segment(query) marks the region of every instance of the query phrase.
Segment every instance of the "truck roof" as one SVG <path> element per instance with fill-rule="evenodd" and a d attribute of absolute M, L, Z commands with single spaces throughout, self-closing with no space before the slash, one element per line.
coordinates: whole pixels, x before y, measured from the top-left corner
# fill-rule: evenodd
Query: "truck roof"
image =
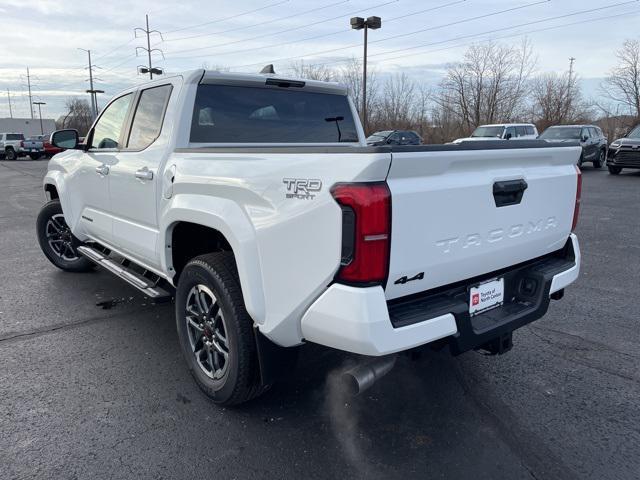
<path fill-rule="evenodd" d="M 215 84 L 245 86 L 264 86 L 269 80 L 274 87 L 284 87 L 289 88 L 293 91 L 302 89 L 306 91 L 315 91 L 323 93 L 330 93 L 343 95 L 347 95 L 348 90 L 345 85 L 335 82 L 329 82 L 299 78 L 287 75 L 234 72 L 225 72 L 213 70 L 196 69 L 169 76 L 157 78 L 151 81 L 133 86 L 123 91 L 134 90 L 153 85 L 160 85 L 166 82 L 168 78 L 180 77 L 184 79 L 185 83 Z"/>

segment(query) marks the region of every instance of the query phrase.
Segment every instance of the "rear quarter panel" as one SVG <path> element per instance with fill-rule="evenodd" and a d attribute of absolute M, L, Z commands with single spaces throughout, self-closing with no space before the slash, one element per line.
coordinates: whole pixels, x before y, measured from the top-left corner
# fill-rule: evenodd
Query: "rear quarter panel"
<path fill-rule="evenodd" d="M 280 344 L 288 346 L 300 343 L 302 336 L 299 321 L 303 313 L 331 282 L 339 266 L 341 247 L 341 211 L 330 193 L 331 186 L 339 182 L 366 181 L 380 181 L 385 179 L 390 163 L 390 153 L 337 153 L 320 149 L 285 149 L 271 153 L 268 149 L 215 149 L 179 149 L 166 166 L 176 165 L 176 172 L 172 199 L 164 201 L 161 211 L 161 230 L 169 231 L 172 223 L 181 220 L 204 224 L 223 232 L 234 250 L 247 309 L 262 332 Z M 322 184 L 318 190 L 296 192 L 290 180 L 319 180 Z M 169 253 L 165 262 L 170 266 Z"/>

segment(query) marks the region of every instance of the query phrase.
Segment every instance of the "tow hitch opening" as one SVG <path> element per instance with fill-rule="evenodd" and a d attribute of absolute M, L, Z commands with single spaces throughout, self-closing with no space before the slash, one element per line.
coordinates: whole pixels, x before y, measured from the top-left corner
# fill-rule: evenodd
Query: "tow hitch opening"
<path fill-rule="evenodd" d="M 495 338 L 479 347 L 477 350 L 488 355 L 501 355 L 507 352 L 512 349 L 513 345 L 512 338 L 512 331 Z"/>

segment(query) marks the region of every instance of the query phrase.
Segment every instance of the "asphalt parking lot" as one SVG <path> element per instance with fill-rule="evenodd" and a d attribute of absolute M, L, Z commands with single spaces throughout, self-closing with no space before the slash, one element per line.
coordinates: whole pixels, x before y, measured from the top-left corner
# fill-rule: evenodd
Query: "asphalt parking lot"
<path fill-rule="evenodd" d="M 0 479 L 168 478 L 317 478 L 638 479 L 640 466 L 640 172 L 616 176 L 585 166 L 581 220 L 578 230 L 583 254 L 583 274 L 561 302 L 553 302 L 547 316 L 515 333 L 513 350 L 500 358 L 471 353 L 455 358 L 443 353 L 428 354 L 417 360 L 401 359 L 393 372 L 360 398 L 345 398 L 330 379 L 346 360 L 341 354 L 312 346 L 304 346 L 297 371 L 258 400 L 238 409 L 221 409 L 209 402 L 190 378 L 178 347 L 171 304 L 153 305 L 127 285 L 105 273 L 71 274 L 56 270 L 40 252 L 34 232 L 36 214 L 43 200 L 40 182 L 46 168 L 46 161 L 0 162 Z"/>

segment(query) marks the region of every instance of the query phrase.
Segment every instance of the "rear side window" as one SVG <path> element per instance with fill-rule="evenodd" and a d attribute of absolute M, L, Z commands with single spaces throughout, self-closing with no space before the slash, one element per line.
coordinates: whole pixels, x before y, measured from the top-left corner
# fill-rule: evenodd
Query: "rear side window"
<path fill-rule="evenodd" d="M 24 140 L 24 135 L 22 134 L 8 134 L 7 133 L 6 138 L 9 141 L 13 141 Z"/>
<path fill-rule="evenodd" d="M 161 130 L 166 106 L 172 89 L 171 84 L 147 89 L 142 91 L 134 117 L 128 143 L 128 148 L 137 150 L 141 150 L 152 144 L 159 135 Z"/>
<path fill-rule="evenodd" d="M 526 135 L 535 135 L 535 131 L 533 126 L 525 126 L 525 129 Z"/>
<path fill-rule="evenodd" d="M 350 107 L 346 96 L 333 94 L 298 91 L 287 89 L 216 85 L 205 85 L 198 87 L 193 115 L 190 141 L 196 143 L 322 143 L 357 142 L 358 138 Z"/>
<path fill-rule="evenodd" d="M 517 126 L 516 128 L 517 136 L 520 137 L 525 136 L 526 134 L 526 130 L 524 126 Z"/>

